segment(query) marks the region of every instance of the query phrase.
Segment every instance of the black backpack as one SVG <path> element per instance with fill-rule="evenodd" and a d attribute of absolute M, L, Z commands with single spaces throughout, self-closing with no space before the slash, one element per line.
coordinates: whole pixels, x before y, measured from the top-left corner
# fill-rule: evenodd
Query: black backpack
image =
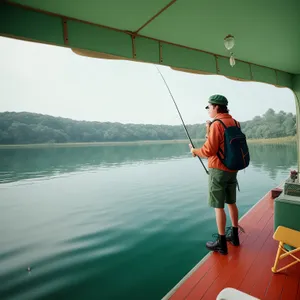
<path fill-rule="evenodd" d="M 218 121 L 223 125 L 224 129 L 224 153 L 220 148 L 217 154 L 218 157 L 221 161 L 228 169 L 233 170 L 240 170 L 245 169 L 249 165 L 250 159 L 249 151 L 247 143 L 245 134 L 241 130 L 236 120 L 234 119 L 236 126 L 231 126 L 227 127 L 220 119 L 214 119 L 211 123 Z"/>

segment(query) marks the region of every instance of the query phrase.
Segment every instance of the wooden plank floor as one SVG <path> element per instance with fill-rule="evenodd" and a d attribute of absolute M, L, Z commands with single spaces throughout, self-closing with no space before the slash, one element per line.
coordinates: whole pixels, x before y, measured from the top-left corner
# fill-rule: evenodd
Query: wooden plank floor
<path fill-rule="evenodd" d="M 273 239 L 273 215 L 274 201 L 271 196 L 271 191 L 253 207 L 240 221 L 240 225 L 245 229 L 245 233 L 241 233 L 240 238 L 241 243 L 240 247 L 235 247 L 228 243 L 228 255 L 224 256 L 217 253 L 210 253 L 203 263 L 199 264 L 185 280 L 163 299 L 180 300 L 185 299 L 189 300 L 196 299 L 198 300 L 203 299 L 210 300 L 215 299 L 221 290 L 227 287 L 231 287 L 240 290 L 260 299 L 281 300 L 300 300 L 300 262 L 281 273 L 273 274 L 270 268 L 273 266 L 278 245 Z M 279 265 L 280 266 L 289 260 L 282 260 Z"/>

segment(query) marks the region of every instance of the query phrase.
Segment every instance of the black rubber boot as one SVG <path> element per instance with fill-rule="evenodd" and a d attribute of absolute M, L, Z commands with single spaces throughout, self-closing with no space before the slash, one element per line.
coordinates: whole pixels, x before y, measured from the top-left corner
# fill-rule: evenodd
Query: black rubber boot
<path fill-rule="evenodd" d="M 231 244 L 235 246 L 239 246 L 240 245 L 239 238 L 238 227 L 228 227 L 227 229 L 226 236 L 226 240 L 230 242 Z"/>
<path fill-rule="evenodd" d="M 218 235 L 213 235 L 217 237 L 216 241 L 210 241 L 206 243 L 206 247 L 211 251 L 219 252 L 219 253 L 223 255 L 227 255 L 228 253 L 227 245 L 226 241 L 226 237 L 225 235 L 221 235 L 217 234 Z"/>

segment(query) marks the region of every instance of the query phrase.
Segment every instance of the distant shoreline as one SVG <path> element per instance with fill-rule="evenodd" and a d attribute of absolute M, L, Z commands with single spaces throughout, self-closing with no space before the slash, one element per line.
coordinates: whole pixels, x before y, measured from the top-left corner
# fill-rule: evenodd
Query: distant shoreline
<path fill-rule="evenodd" d="M 32 144 L 18 144 L 4 145 L 0 145 L 0 149 L 9 148 L 30 148 L 63 147 L 74 147 L 95 146 L 115 146 L 138 145 L 165 144 L 184 143 L 188 144 L 190 142 L 187 140 L 144 140 L 146 141 L 142 141 L 114 142 L 81 142 L 59 143 L 54 143 Z M 204 142 L 204 139 L 193 139 L 193 142 Z"/>
<path fill-rule="evenodd" d="M 273 138 L 265 139 L 249 139 L 246 141 L 250 144 L 283 144 L 288 143 L 297 142 L 297 137 L 295 136 L 288 136 L 286 137 Z"/>
<path fill-rule="evenodd" d="M 30 144 L 18 144 L 4 145 L 0 145 L 0 149 L 24 148 L 47 148 L 54 147 L 52 148 L 65 147 L 73 147 L 96 146 L 111 146 L 142 145 L 165 144 L 184 143 L 188 144 L 190 142 L 186 139 L 184 140 L 151 140 L 139 141 L 117 142 L 91 142 L 57 143 Z M 249 144 L 282 144 L 289 143 L 297 141 L 296 136 L 288 136 L 290 137 L 285 137 L 265 139 L 249 139 L 247 140 Z M 193 139 L 193 143 L 200 142 L 204 142 L 204 139 Z"/>

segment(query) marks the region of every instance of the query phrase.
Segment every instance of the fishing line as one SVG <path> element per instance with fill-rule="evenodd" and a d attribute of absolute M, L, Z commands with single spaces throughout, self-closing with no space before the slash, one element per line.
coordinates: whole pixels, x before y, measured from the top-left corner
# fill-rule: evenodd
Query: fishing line
<path fill-rule="evenodd" d="M 180 112 L 174 98 L 166 81 L 162 74 L 157 66 L 156 67 L 164 82 L 167 88 L 175 106 L 180 117 L 184 128 L 187 136 L 193 148 L 195 148 L 195 147 L 193 143 L 186 127 Z M 204 164 L 203 163 L 203 162 L 199 156 L 197 156 L 201 163 L 207 174 L 209 174 L 209 173 Z"/>

